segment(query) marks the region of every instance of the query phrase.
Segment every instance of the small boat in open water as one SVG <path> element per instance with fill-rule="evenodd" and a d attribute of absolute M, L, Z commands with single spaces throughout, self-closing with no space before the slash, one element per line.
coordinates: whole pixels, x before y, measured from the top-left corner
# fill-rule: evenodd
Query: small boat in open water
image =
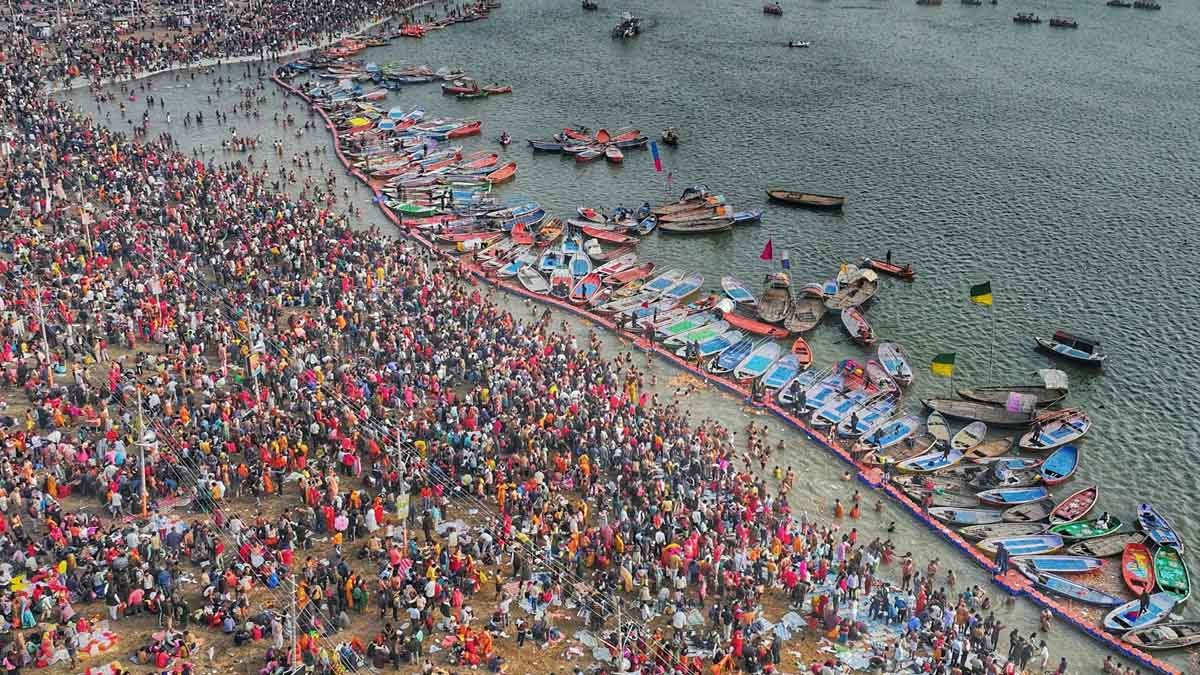
<path fill-rule="evenodd" d="M 1051 338 L 1035 337 L 1035 341 L 1038 347 L 1053 354 L 1082 364 L 1099 366 L 1103 364 L 1106 355 L 1098 340 L 1077 336 L 1064 331 L 1056 331 Z"/>
<path fill-rule="evenodd" d="M 778 189 L 767 190 L 768 197 L 773 201 L 789 205 L 821 210 L 842 210 L 847 200 L 845 196 L 825 195 Z"/>

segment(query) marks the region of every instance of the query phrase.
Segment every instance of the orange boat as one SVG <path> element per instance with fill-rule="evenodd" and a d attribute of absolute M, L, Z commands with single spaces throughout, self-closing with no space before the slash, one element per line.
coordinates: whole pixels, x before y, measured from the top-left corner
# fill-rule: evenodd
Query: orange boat
<path fill-rule="evenodd" d="M 447 138 L 460 138 L 481 133 L 481 121 L 476 121 L 452 130 L 447 133 Z"/>
<path fill-rule="evenodd" d="M 605 144 L 611 142 L 611 136 L 609 132 L 605 129 L 599 129 L 596 134 L 595 138 L 597 143 L 601 144 Z"/>
<path fill-rule="evenodd" d="M 525 223 L 518 219 L 512 228 L 510 235 L 514 242 L 519 245 L 531 245 L 534 239 Z"/>
<path fill-rule="evenodd" d="M 784 328 L 737 314 L 732 308 L 732 301 L 725 300 L 718 304 L 717 308 L 723 312 L 722 319 L 728 322 L 729 326 L 746 331 L 753 334 L 775 338 L 786 338 L 790 333 Z"/>
<path fill-rule="evenodd" d="M 580 228 L 584 234 L 601 241 L 624 245 L 633 244 L 637 242 L 637 238 L 607 229 L 588 226 Z"/>
<path fill-rule="evenodd" d="M 811 366 L 813 359 L 811 348 L 805 340 L 798 336 L 792 348 L 792 354 L 796 356 L 802 368 L 807 368 Z"/>
<path fill-rule="evenodd" d="M 1122 576 L 1126 586 L 1136 594 L 1140 594 L 1144 591 L 1152 591 L 1155 583 L 1155 577 L 1153 565 L 1153 559 L 1148 548 L 1142 543 L 1131 543 L 1126 545 L 1122 555 Z"/>
<path fill-rule="evenodd" d="M 862 258 L 860 266 L 864 267 L 908 281 L 913 281 L 916 273 L 912 268 L 911 263 L 901 266 L 888 262 L 866 257 Z"/>
<path fill-rule="evenodd" d="M 488 174 L 485 178 L 489 183 L 496 184 L 511 180 L 515 175 L 517 168 L 516 162 L 510 162 Z"/>
<path fill-rule="evenodd" d="M 643 279 L 649 276 L 655 268 L 655 263 L 651 262 L 647 262 L 637 266 L 623 270 L 606 278 L 603 283 L 609 286 L 620 286 L 633 281 Z"/>

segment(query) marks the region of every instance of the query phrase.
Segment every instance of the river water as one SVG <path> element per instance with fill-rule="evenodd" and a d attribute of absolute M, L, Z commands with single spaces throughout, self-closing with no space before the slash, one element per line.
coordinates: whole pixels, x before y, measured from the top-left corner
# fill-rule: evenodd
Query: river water
<path fill-rule="evenodd" d="M 1034 369 L 1055 365 L 1071 375 L 1071 403 L 1088 409 L 1096 425 L 1084 441 L 1084 465 L 1070 486 L 1101 485 L 1102 507 L 1131 521 L 1138 501 L 1152 498 L 1192 542 L 1200 541 L 1200 482 L 1189 468 L 1198 437 L 1197 353 L 1190 345 L 1200 294 L 1185 265 L 1200 218 L 1200 133 L 1195 119 L 1200 107 L 1200 8 L 1169 0 L 1161 12 L 1108 8 L 1101 1 L 919 7 L 905 0 L 785 0 L 783 17 L 764 16 L 757 2 L 628 2 L 585 14 L 574 1 L 512 0 L 488 19 L 365 52 L 372 62 L 461 66 L 482 81 L 512 84 L 515 94 L 468 102 L 442 96 L 433 84 L 391 94 L 383 106 L 424 106 L 431 114 L 484 119 L 484 136 L 464 142 L 466 149 L 493 148 L 502 129 L 518 140 L 504 153 L 519 163 L 518 177 L 501 194 L 535 197 L 553 214 L 565 216 L 579 206 L 632 206 L 676 196 L 689 183 L 704 183 L 739 208 L 766 207 L 765 221 L 721 235 L 689 239 L 653 234 L 638 247 L 642 258 L 702 271 L 713 288 L 730 272 L 756 290 L 763 274 L 778 267 L 757 257 L 766 241 L 790 253 L 794 284 L 828 279 L 842 262 L 889 251 L 919 271 L 914 284 L 888 280 L 867 313 L 879 336 L 905 344 L 918 373 L 907 403 L 915 411 L 922 397 L 946 394 L 953 384 L 930 376 L 925 365 L 939 351 L 959 354 L 955 385 L 1032 382 Z M 628 151 L 624 166 L 580 165 L 557 155 L 533 155 L 521 141 L 549 136 L 571 123 L 612 129 L 632 125 L 655 137 L 668 124 L 680 128 L 683 144 L 662 150 L 666 172 L 655 173 L 648 151 Z M 151 81 L 175 119 L 169 128 L 188 147 L 217 147 L 229 128 L 182 129 L 183 113 L 232 103 L 229 90 L 204 73 L 160 76 Z M 823 452 L 796 438 L 782 460 L 804 468 L 798 506 L 816 512 L 853 489 Z M 1102 373 L 1052 362 L 1032 349 L 1032 337 L 1061 328 L 1097 336 L 1111 355 Z M 899 537 L 923 554 L 956 561 L 965 583 L 985 583 L 984 575 L 894 507 L 860 524 L 872 536 L 894 519 Z M 286 139 L 288 154 L 330 146 L 323 129 L 297 138 L 272 125 L 273 111 L 308 118 L 294 98 L 286 111 L 270 84 L 262 118 L 231 121 L 240 134 Z M 848 208 L 836 216 L 768 205 L 763 191 L 770 185 L 849 195 Z M 865 353 L 847 343 L 835 316 L 807 336 L 820 365 Z M 1078 633 L 1060 628 L 1050 637 L 1052 650 L 1081 665 L 1098 665 L 1104 653 Z M 749 417 L 731 398 L 707 391 L 688 400 L 696 416 L 716 415 L 740 430 Z M 647 30 L 634 41 L 613 41 L 607 33 L 625 9 L 646 17 Z M 1077 31 L 1012 24 L 1018 10 L 1077 18 Z M 363 188 L 335 172 L 363 213 L 362 222 L 387 227 Z M 996 300 L 991 312 L 967 301 L 968 286 L 990 279 Z M 1008 620 L 1027 629 L 1036 626 L 1036 609 L 1021 601 Z M 313 175 L 336 166 L 331 154 L 316 158 Z M 96 112 L 85 91 L 65 95 Z M 787 49 L 790 38 L 812 41 L 811 49 Z M 115 106 L 104 106 L 114 128 L 123 124 Z M 228 66 L 216 74 L 240 77 L 245 66 Z M 155 113 L 151 132 L 167 129 L 162 113 Z M 140 117 L 140 101 L 126 103 Z"/>

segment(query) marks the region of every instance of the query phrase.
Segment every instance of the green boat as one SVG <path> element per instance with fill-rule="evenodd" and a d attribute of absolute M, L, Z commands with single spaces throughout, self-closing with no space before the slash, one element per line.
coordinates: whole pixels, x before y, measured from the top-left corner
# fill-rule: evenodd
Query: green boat
<path fill-rule="evenodd" d="M 1053 526 L 1049 529 L 1050 533 L 1061 535 L 1064 539 L 1075 540 L 1083 540 L 1097 538 L 1111 534 L 1119 530 L 1123 524 L 1118 518 L 1109 516 L 1103 524 L 1097 519 L 1062 524 Z"/>
<path fill-rule="evenodd" d="M 1179 553 L 1176 549 L 1166 546 L 1159 546 L 1154 556 L 1154 571 L 1158 586 L 1163 591 L 1172 595 L 1181 603 L 1190 596 L 1190 577 Z"/>
<path fill-rule="evenodd" d="M 437 215 L 440 211 L 437 207 L 433 206 L 420 205 L 409 202 L 403 202 L 389 201 L 387 206 L 405 215 L 422 217 L 426 216 Z"/>

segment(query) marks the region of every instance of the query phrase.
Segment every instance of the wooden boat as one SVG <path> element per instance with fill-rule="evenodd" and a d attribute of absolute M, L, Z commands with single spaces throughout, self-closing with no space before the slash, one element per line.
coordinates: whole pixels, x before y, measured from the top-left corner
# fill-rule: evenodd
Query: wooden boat
<path fill-rule="evenodd" d="M 1144 650 L 1155 651 L 1186 648 L 1200 644 L 1200 622 L 1194 621 L 1180 621 L 1176 622 L 1159 623 L 1155 625 L 1131 631 L 1122 636 L 1123 640 L 1136 647 Z M 1117 6 L 1129 7 L 1129 3 Z M 1112 7 L 1112 2 L 1107 3 Z"/>
<path fill-rule="evenodd" d="M 1044 529 L 1039 523 L 1010 523 L 1002 522 L 1002 511 L 993 511 L 998 522 L 967 526 L 959 530 L 960 535 L 971 540 L 980 540 L 988 538 L 1007 537 L 1019 537 L 1039 535 L 1043 533 Z"/>
<path fill-rule="evenodd" d="M 1101 569 L 1105 563 L 1102 559 L 1093 557 L 1082 557 L 1071 555 L 1039 555 L 1035 556 L 1024 556 L 1012 559 L 1014 563 L 1021 562 L 1040 572 L 1045 572 L 1057 574 L 1065 574 L 1088 573 Z"/>
<path fill-rule="evenodd" d="M 961 419 L 978 420 L 986 423 L 990 426 L 1009 427 L 1022 427 L 1031 424 L 1034 416 L 1029 412 L 1014 412 L 1000 406 L 958 399 L 934 398 L 921 400 L 926 407 L 941 413 L 946 416 Z"/>
<path fill-rule="evenodd" d="M 790 277 L 786 272 L 777 272 L 768 275 L 765 281 L 763 290 L 757 306 L 758 317 L 763 321 L 771 323 L 777 323 L 782 321 L 790 314 L 791 304 Z"/>
<path fill-rule="evenodd" d="M 579 304 L 583 304 L 589 301 L 596 292 L 598 292 L 601 286 L 601 278 L 599 274 L 593 271 L 583 276 L 575 285 L 572 289 L 569 298 L 572 303 Z"/>
<path fill-rule="evenodd" d="M 1159 514 L 1150 503 L 1139 504 L 1137 519 L 1139 528 L 1156 544 L 1160 546 L 1170 546 L 1180 551 L 1183 551 L 1183 543 L 1177 532 L 1165 518 Z"/>
<path fill-rule="evenodd" d="M 1051 486 L 1060 484 L 1071 478 L 1077 470 L 1080 462 L 1080 452 L 1074 445 L 1065 445 L 1054 451 L 1039 467 L 1039 471 L 1045 484 Z"/>
<path fill-rule="evenodd" d="M 987 460 L 1002 456 L 1011 448 L 1012 443 L 1012 439 L 1007 437 L 994 439 L 981 442 L 972 447 L 965 452 L 965 459 L 978 463 L 983 463 Z"/>
<path fill-rule="evenodd" d="M 492 85 L 482 87 L 482 90 L 490 95 L 507 94 L 512 93 L 513 89 L 510 85 Z"/>
<path fill-rule="evenodd" d="M 1006 522 L 1035 522 L 1043 520 L 1047 518 L 1056 506 L 1052 500 L 1047 499 L 1041 501 L 1017 506 L 1005 510 L 1003 514 L 1003 520 Z"/>
<path fill-rule="evenodd" d="M 964 453 L 979 444 L 986 437 L 987 427 L 985 423 L 976 421 L 971 423 L 955 434 L 951 441 L 951 447 Z"/>
<path fill-rule="evenodd" d="M 834 293 L 824 298 L 824 305 L 831 310 L 839 310 L 863 305 L 870 300 L 877 294 L 879 287 L 877 274 L 870 270 L 862 270 L 853 266 L 847 266 L 837 277 L 838 287 Z"/>
<path fill-rule="evenodd" d="M 733 326 L 752 334 L 766 337 L 779 338 L 785 338 L 789 335 L 786 329 L 739 314 L 734 310 L 732 301 L 727 299 L 718 302 L 716 308 L 723 313 L 723 317 Z"/>
<path fill-rule="evenodd" d="M 1049 516 L 1049 520 L 1052 525 L 1062 524 L 1074 522 L 1084 517 L 1097 504 L 1099 496 L 1098 487 L 1092 486 L 1080 490 L 1071 495 L 1058 504 Z"/>
<path fill-rule="evenodd" d="M 758 303 L 752 293 L 739 281 L 735 277 L 729 276 L 724 276 L 721 280 L 722 287 L 727 296 L 736 303 L 753 306 Z"/>
<path fill-rule="evenodd" d="M 659 221 L 658 228 L 661 232 L 675 234 L 707 234 L 723 232 L 731 230 L 733 226 L 733 219 L 721 217 L 710 217 L 698 219 L 672 222 Z"/>
<path fill-rule="evenodd" d="M 801 337 L 797 337 L 792 346 L 791 352 L 797 359 L 800 369 L 805 369 L 810 367 L 813 361 L 812 351 L 808 343 Z"/>
<path fill-rule="evenodd" d="M 1104 607 L 1115 607 L 1125 602 L 1123 599 L 1108 593 L 1056 575 L 1034 569 L 1027 565 L 1018 564 L 1016 567 L 1040 589 L 1078 601 Z"/>
<path fill-rule="evenodd" d="M 1000 506 L 1018 505 L 1027 503 L 1040 501 L 1049 497 L 1048 491 L 1043 487 L 1026 487 L 998 488 L 981 492 L 977 494 L 978 499 L 984 503 Z"/>
<path fill-rule="evenodd" d="M 517 275 L 518 280 L 525 288 L 531 292 L 539 294 L 545 294 L 549 292 L 550 288 L 549 284 L 543 276 L 531 265 L 525 265 L 518 270 Z"/>
<path fill-rule="evenodd" d="M 953 466 L 963 459 L 961 451 L 952 450 L 946 452 L 938 451 L 929 453 L 898 463 L 896 467 L 899 471 L 924 473 L 935 471 Z"/>
<path fill-rule="evenodd" d="M 1106 616 L 1103 623 L 1105 629 L 1114 632 L 1123 632 L 1141 629 L 1159 622 L 1167 618 L 1177 603 L 1175 599 L 1171 594 L 1160 592 L 1149 596 L 1149 607 L 1143 612 L 1139 613 L 1140 600 L 1134 600 L 1115 609 Z"/>
<path fill-rule="evenodd" d="M 1081 411 L 1056 411 L 1052 417 L 1042 416 L 1036 419 L 1034 429 L 1022 436 L 1019 444 L 1021 448 L 1028 450 L 1051 450 L 1081 438 L 1091 427 L 1090 417 Z"/>
<path fill-rule="evenodd" d="M 1123 525 L 1119 518 L 1110 516 L 1104 521 L 1097 519 L 1060 524 L 1051 526 L 1048 531 L 1062 535 L 1067 541 L 1077 541 L 1100 537 L 1112 534 L 1118 531 Z"/>
<path fill-rule="evenodd" d="M 942 443 L 949 443 L 950 437 L 948 425 L 944 417 L 941 413 L 934 411 L 926 418 L 926 423 L 927 433 L 936 441 Z"/>
<path fill-rule="evenodd" d="M 983 526 L 1002 522 L 1002 511 L 990 509 L 941 507 L 930 507 L 929 514 L 940 521 L 953 525 Z"/>
<path fill-rule="evenodd" d="M 1186 601 L 1190 595 L 1190 576 L 1178 550 L 1169 546 L 1159 546 L 1155 552 L 1154 557 L 1154 573 L 1157 585 L 1160 590 L 1174 596 L 1179 603 Z"/>
<path fill-rule="evenodd" d="M 685 189 L 679 199 L 675 202 L 654 207 L 651 212 L 657 216 L 661 216 L 696 208 L 701 205 L 711 205 L 723 203 L 723 197 L 711 194 L 705 185 L 694 185 Z"/>
<path fill-rule="evenodd" d="M 1035 342 L 1038 347 L 1055 355 L 1086 365 L 1102 365 L 1107 356 L 1097 340 L 1081 337 L 1062 331 L 1057 331 L 1049 338 L 1035 337 Z"/>
<path fill-rule="evenodd" d="M 1000 545 L 1004 545 L 1010 556 L 1037 555 L 1051 553 L 1063 547 L 1063 539 L 1057 535 L 1033 535 L 1021 537 L 998 537 L 985 539 L 977 543 L 976 547 L 981 551 L 990 556 L 994 556 Z"/>
<path fill-rule="evenodd" d="M 485 180 L 492 184 L 497 184 L 505 182 L 512 179 L 515 175 L 517 168 L 516 162 L 509 162 L 485 176 Z"/>
<path fill-rule="evenodd" d="M 733 372 L 735 378 L 741 380 L 753 379 L 763 375 L 780 356 L 782 349 L 779 344 L 773 341 L 766 341 L 759 345 L 738 364 Z"/>
<path fill-rule="evenodd" d="M 875 344 L 876 338 L 870 325 L 862 314 L 856 309 L 851 307 L 841 310 L 841 316 L 842 322 L 853 341 L 859 344 L 866 345 Z"/>
<path fill-rule="evenodd" d="M 709 362 L 707 369 L 714 374 L 722 374 L 729 373 L 740 364 L 742 360 L 752 352 L 757 342 L 756 338 L 748 336 L 723 351 Z"/>
<path fill-rule="evenodd" d="M 847 198 L 843 196 L 824 195 L 777 189 L 767 190 L 768 197 L 773 201 L 789 205 L 821 210 L 843 210 Z"/>
<path fill-rule="evenodd" d="M 784 321 L 784 327 L 794 333 L 802 333 L 817 327 L 826 312 L 821 286 L 817 284 L 807 284 L 793 300 L 791 312 Z"/>
<path fill-rule="evenodd" d="M 913 372 L 907 356 L 902 346 L 894 342 L 883 342 L 878 345 L 877 351 L 878 359 L 891 377 L 902 386 L 906 386 L 912 382 Z"/>
<path fill-rule="evenodd" d="M 778 358 L 763 375 L 761 382 L 766 389 L 777 390 L 793 379 L 795 375 L 803 369 L 799 359 L 791 352 Z"/>
<path fill-rule="evenodd" d="M 913 281 L 915 277 L 915 272 L 910 264 L 902 266 L 885 261 L 865 257 L 860 260 L 860 266 L 874 270 L 877 272 L 894 276 L 906 281 Z"/>
<path fill-rule="evenodd" d="M 611 163 L 618 164 L 623 162 L 624 158 L 624 154 L 621 149 L 613 145 L 609 145 L 604 151 L 606 160 Z"/>
<path fill-rule="evenodd" d="M 1068 546 L 1067 553 L 1076 556 L 1085 556 L 1101 558 L 1121 555 L 1128 544 L 1135 543 L 1141 543 L 1145 541 L 1145 536 L 1139 533 L 1120 533 L 1082 541 Z"/>
<path fill-rule="evenodd" d="M 1155 575 L 1152 556 L 1149 549 L 1142 543 L 1131 543 L 1126 545 L 1122 553 L 1122 577 L 1127 587 L 1135 594 L 1140 595 L 1143 591 L 1154 588 L 1155 583 Z"/>
<path fill-rule="evenodd" d="M 990 386 L 958 389 L 956 393 L 962 398 L 974 401 L 996 405 L 1006 405 L 1011 394 L 1035 397 L 1034 402 L 1035 407 L 1044 407 L 1054 404 L 1066 397 L 1067 389 L 1052 389 L 1044 386 L 1024 385 L 1013 385 L 1011 386 Z"/>

